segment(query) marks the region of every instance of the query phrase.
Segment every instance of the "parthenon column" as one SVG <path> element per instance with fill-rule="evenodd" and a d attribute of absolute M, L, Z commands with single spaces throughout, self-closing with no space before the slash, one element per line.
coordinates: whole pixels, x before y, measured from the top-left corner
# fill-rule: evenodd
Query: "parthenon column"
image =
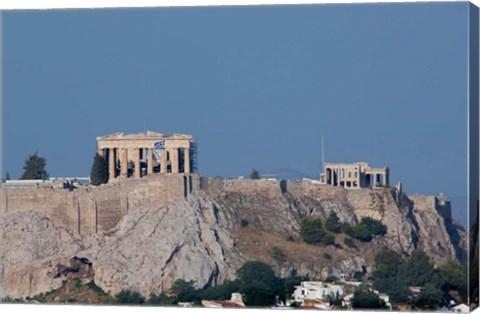
<path fill-rule="evenodd" d="M 190 155 L 189 150 L 190 149 L 186 148 L 184 150 L 184 173 L 190 173 Z"/>
<path fill-rule="evenodd" d="M 115 148 L 109 148 L 109 179 L 114 179 L 115 177 Z"/>
<path fill-rule="evenodd" d="M 153 157 L 152 148 L 147 148 L 148 153 L 147 154 L 147 175 L 152 174 L 153 172 Z"/>
<path fill-rule="evenodd" d="M 179 159 L 178 148 L 175 148 L 171 150 L 171 161 L 172 173 L 178 173 L 179 171 Z"/>
<path fill-rule="evenodd" d="M 123 178 L 127 178 L 128 176 L 128 159 L 127 150 L 126 148 L 122 148 L 121 151 L 121 168 L 120 166 L 121 176 Z"/>
<path fill-rule="evenodd" d="M 136 178 L 140 178 L 140 152 L 138 148 L 135 148 L 134 151 L 134 164 L 135 162 L 134 177 Z"/>
<path fill-rule="evenodd" d="M 166 149 L 162 149 L 160 154 L 161 156 L 161 173 L 166 173 L 167 171 L 167 151 Z"/>

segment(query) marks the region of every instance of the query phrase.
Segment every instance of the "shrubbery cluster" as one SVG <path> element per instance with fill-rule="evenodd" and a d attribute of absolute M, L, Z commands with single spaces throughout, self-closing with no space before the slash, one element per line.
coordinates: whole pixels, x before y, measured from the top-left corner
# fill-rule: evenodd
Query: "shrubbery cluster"
<path fill-rule="evenodd" d="M 423 309 L 435 309 L 439 306 L 446 305 L 446 294 L 450 289 L 457 290 L 465 301 L 467 295 L 466 278 L 465 273 L 461 265 L 456 261 L 450 261 L 436 268 L 427 255 L 423 252 L 418 250 L 409 255 L 402 255 L 390 249 L 386 249 L 375 256 L 375 269 L 373 273 L 374 287 L 379 290 L 388 294 L 392 302 L 408 302 L 413 297 L 408 287 L 415 286 L 422 287 L 420 292 L 413 302 L 415 307 Z"/>
<path fill-rule="evenodd" d="M 358 225 L 352 226 L 344 224 L 342 230 L 343 228 L 344 233 L 348 235 L 353 238 L 357 239 L 363 242 L 369 242 L 376 236 L 381 236 L 385 235 L 387 231 L 387 227 L 378 220 L 368 217 L 364 217 Z"/>

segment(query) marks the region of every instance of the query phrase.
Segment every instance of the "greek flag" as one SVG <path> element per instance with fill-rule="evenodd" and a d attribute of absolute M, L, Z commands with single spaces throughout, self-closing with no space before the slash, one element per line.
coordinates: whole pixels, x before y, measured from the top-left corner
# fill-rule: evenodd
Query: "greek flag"
<path fill-rule="evenodd" d="M 157 149 L 165 149 L 165 141 L 163 140 L 158 142 L 157 141 L 154 145 L 154 148 Z"/>

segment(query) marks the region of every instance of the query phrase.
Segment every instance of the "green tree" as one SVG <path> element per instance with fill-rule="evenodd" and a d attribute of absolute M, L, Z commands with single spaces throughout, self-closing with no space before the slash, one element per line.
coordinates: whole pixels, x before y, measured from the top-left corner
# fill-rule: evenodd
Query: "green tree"
<path fill-rule="evenodd" d="M 29 156 L 26 160 L 23 168 L 24 172 L 20 178 L 22 180 L 46 180 L 49 176 L 45 169 L 46 165 L 45 158 L 40 157 L 36 151 L 35 154 Z"/>
<path fill-rule="evenodd" d="M 170 290 L 170 292 L 175 298 L 175 303 L 182 302 L 190 302 L 195 300 L 197 296 L 197 294 L 196 290 L 194 286 L 195 281 L 186 281 L 183 279 L 177 279 L 174 283 Z"/>
<path fill-rule="evenodd" d="M 459 262 L 455 260 L 451 260 L 440 266 L 440 272 L 442 276 L 445 280 L 446 289 L 458 289 L 464 287 L 466 284 L 467 279 L 464 271 L 462 267 Z"/>
<path fill-rule="evenodd" d="M 368 230 L 373 236 L 377 235 L 381 235 L 381 236 L 385 235 L 387 231 L 387 227 L 378 220 L 374 219 L 370 217 L 365 217 L 361 219 L 361 224 L 366 225 Z"/>
<path fill-rule="evenodd" d="M 102 156 L 97 153 L 94 158 L 93 163 L 91 168 L 90 177 L 91 184 L 97 186 L 101 184 L 107 183 L 109 178 L 109 173 L 108 164 L 107 162 Z"/>
<path fill-rule="evenodd" d="M 240 226 L 243 228 L 248 226 L 249 225 L 249 221 L 245 219 L 242 219 L 240 223 Z"/>
<path fill-rule="evenodd" d="M 381 299 L 380 299 L 378 295 L 371 291 L 367 289 L 356 289 L 351 302 L 354 309 L 387 309 L 385 302 Z"/>
<path fill-rule="evenodd" d="M 398 281 L 393 278 L 383 278 L 379 279 L 376 279 L 374 283 L 374 287 L 379 290 L 389 295 L 391 301 L 396 303 L 397 302 L 406 303 L 411 295 L 410 291 L 407 286 L 403 283 Z"/>
<path fill-rule="evenodd" d="M 247 284 L 241 289 L 245 296 L 245 305 L 250 306 L 272 306 L 275 302 L 276 295 L 273 289 L 266 284 L 259 282 L 253 282 L 255 283 Z"/>
<path fill-rule="evenodd" d="M 147 301 L 147 304 L 164 305 L 172 305 L 174 300 L 168 296 L 163 292 L 158 295 L 152 294 L 150 295 Z"/>
<path fill-rule="evenodd" d="M 252 169 L 251 173 L 250 174 L 250 179 L 260 179 L 260 174 L 256 169 Z"/>
<path fill-rule="evenodd" d="M 355 248 L 356 246 L 353 240 L 351 240 L 353 239 L 349 237 L 345 237 L 344 240 L 344 244 L 351 248 Z"/>
<path fill-rule="evenodd" d="M 240 291 L 240 282 L 237 280 L 232 281 L 226 280 L 223 284 L 215 286 L 210 287 L 203 290 L 198 291 L 198 295 L 199 299 L 214 300 L 229 300 L 232 293 Z"/>
<path fill-rule="evenodd" d="M 331 245 L 335 244 L 335 238 L 332 234 L 326 233 L 325 234 L 321 240 L 321 243 L 325 245 Z"/>
<path fill-rule="evenodd" d="M 439 274 L 443 280 L 442 285 L 437 285 L 437 287 L 445 291 L 452 289 L 458 290 L 463 300 L 466 301 L 468 293 L 467 284 L 468 282 L 465 270 L 457 260 L 451 260 L 440 266 L 438 270 Z"/>
<path fill-rule="evenodd" d="M 406 281 L 409 286 L 423 286 L 428 283 L 430 283 L 434 271 L 434 267 L 429 258 L 423 251 L 415 250 L 405 263 L 401 264 L 399 268 L 399 277 Z"/>
<path fill-rule="evenodd" d="M 404 261 L 400 254 L 390 249 L 384 249 L 377 254 L 374 259 L 375 264 L 374 265 L 374 270 L 373 274 L 375 278 L 379 279 L 392 278 L 396 278 L 398 274 L 399 267 Z"/>
<path fill-rule="evenodd" d="M 6 180 L 11 180 L 10 177 L 8 170 L 6 173 Z"/>
<path fill-rule="evenodd" d="M 129 290 L 122 290 L 122 291 L 115 295 L 116 303 L 121 304 L 143 304 L 145 303 L 145 299 L 142 295 L 137 292 L 133 292 Z"/>
<path fill-rule="evenodd" d="M 236 274 L 238 279 L 242 285 L 245 285 L 256 282 L 264 283 L 270 287 L 274 286 L 276 279 L 274 271 L 271 265 L 264 263 L 260 261 L 247 261 L 237 270 Z"/>
<path fill-rule="evenodd" d="M 363 242 L 368 242 L 372 240 L 372 236 L 371 233 L 366 225 L 360 223 L 351 228 L 351 232 L 352 232 L 350 235 L 355 238 Z"/>
<path fill-rule="evenodd" d="M 327 219 L 325 224 L 325 228 L 330 231 L 335 233 L 339 233 L 341 230 L 341 225 L 338 217 L 336 213 L 332 211 Z"/>
<path fill-rule="evenodd" d="M 418 296 L 415 301 L 415 306 L 422 309 L 434 310 L 443 305 L 444 303 L 444 295 L 442 291 L 436 288 L 430 284 L 426 284 L 421 290 Z"/>
<path fill-rule="evenodd" d="M 274 304 L 276 295 L 284 291 L 284 281 L 276 277 L 272 266 L 259 261 L 248 261 L 238 269 L 236 274 L 241 286 L 241 292 L 246 296 L 244 301 L 246 305 L 255 306 L 266 306 Z"/>
<path fill-rule="evenodd" d="M 300 221 L 300 234 L 302 238 L 306 243 L 313 244 L 320 243 L 325 235 L 326 233 L 323 228 L 320 218 L 312 219 L 305 217 Z"/>

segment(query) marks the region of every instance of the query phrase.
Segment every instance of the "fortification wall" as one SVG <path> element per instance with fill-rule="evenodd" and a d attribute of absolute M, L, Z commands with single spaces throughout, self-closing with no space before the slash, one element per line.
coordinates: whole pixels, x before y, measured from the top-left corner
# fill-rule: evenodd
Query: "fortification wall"
<path fill-rule="evenodd" d="M 435 196 L 417 195 L 409 195 L 408 197 L 413 203 L 414 208 L 418 210 L 424 211 L 428 211 L 437 212 L 437 200 Z"/>
<path fill-rule="evenodd" d="M 268 197 L 277 197 L 281 195 L 282 191 L 280 186 L 281 182 L 280 180 L 271 180 L 261 179 L 257 180 L 243 179 L 242 180 L 236 179 L 223 179 L 217 178 L 201 177 L 202 184 L 201 185 L 202 189 L 211 194 L 224 193 L 253 193 L 262 195 Z"/>
<path fill-rule="evenodd" d="M 119 181 L 96 187 L 81 187 L 72 191 L 61 189 L 6 190 L 0 189 L 0 216 L 13 212 L 31 210 L 43 212 L 58 226 L 63 227 L 75 234 L 107 233 L 113 230 L 128 211 L 138 209 L 159 208 L 184 200 L 189 193 L 199 189 L 200 184 L 198 175 L 192 174 L 188 175 L 182 174 L 159 174 L 140 179 L 132 179 Z"/>

